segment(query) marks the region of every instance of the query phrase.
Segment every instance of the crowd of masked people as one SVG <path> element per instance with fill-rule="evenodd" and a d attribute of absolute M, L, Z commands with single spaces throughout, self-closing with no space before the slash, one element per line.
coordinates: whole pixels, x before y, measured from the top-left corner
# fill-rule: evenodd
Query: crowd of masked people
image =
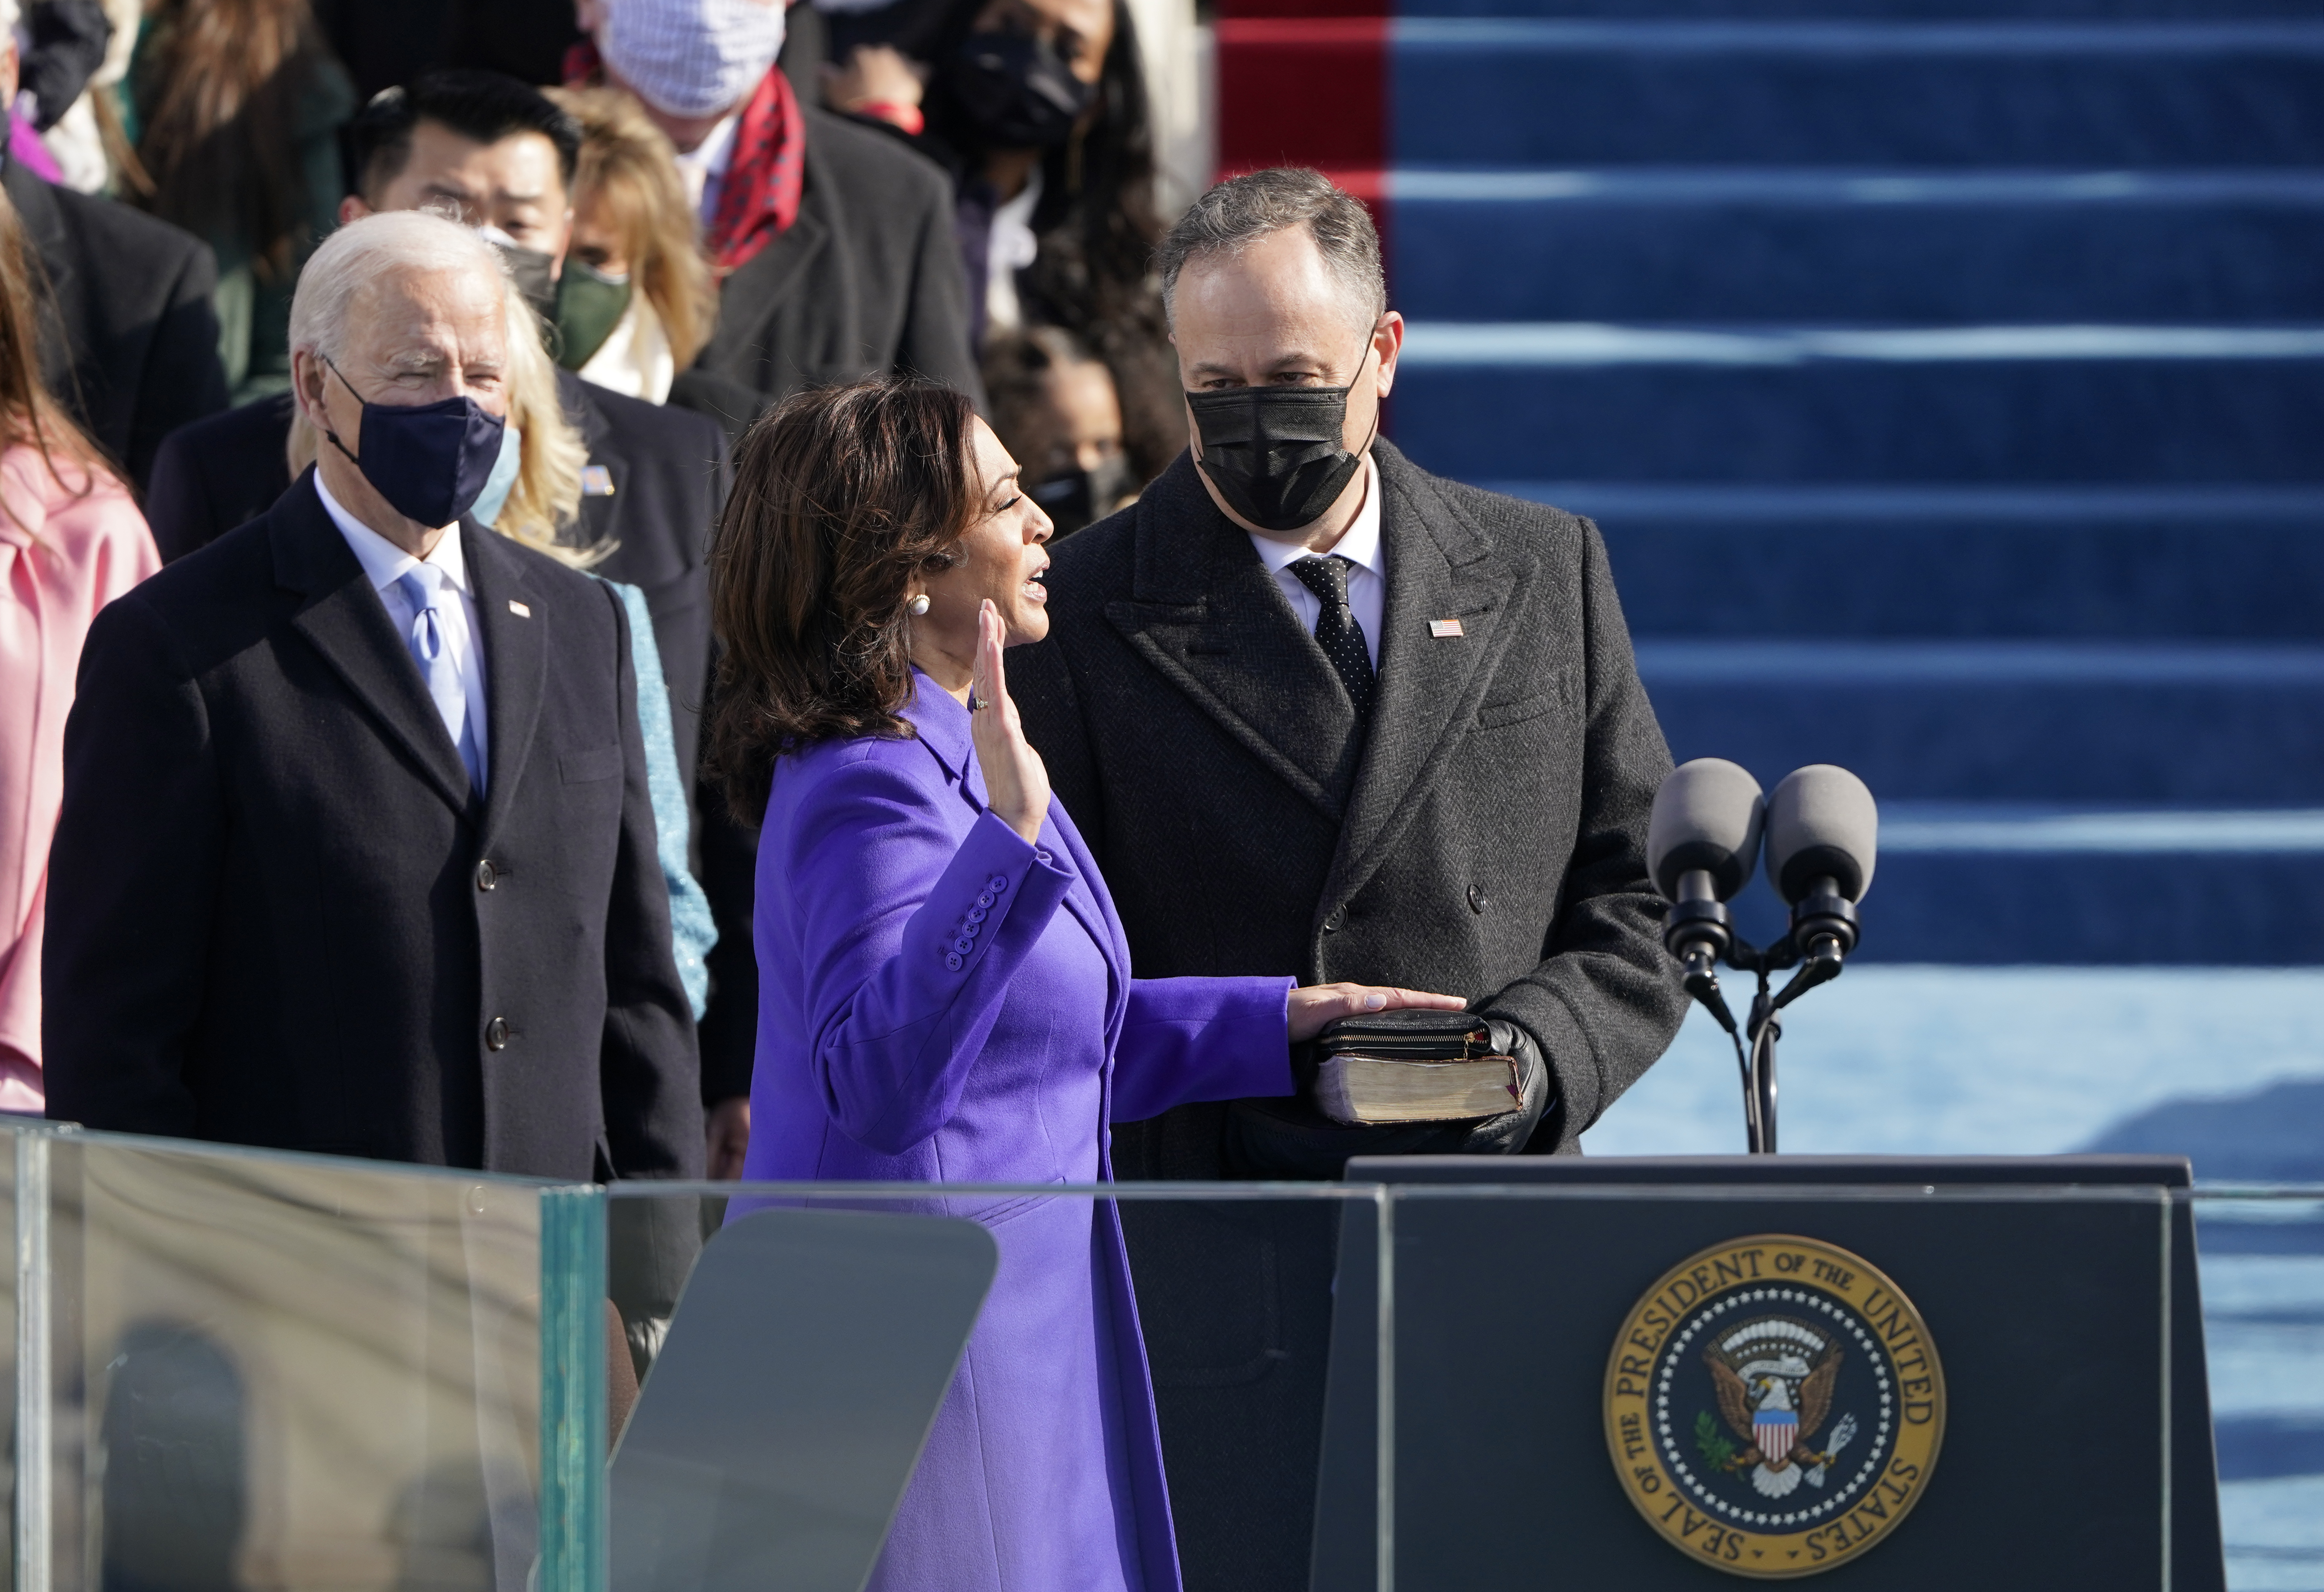
<path fill-rule="evenodd" d="M 1137 47 L 1124 0 L 0 0 L 0 85 L 12 109 L 0 254 L 0 1108 L 110 1129 L 584 1182 L 699 1176 L 1078 1186 L 1111 1180 L 1336 1179 L 1353 1155 L 1565 1153 L 1669 1044 L 1685 1008 L 1645 860 L 1651 801 L 1671 761 L 1634 663 L 1602 539 L 1585 520 L 1430 475 L 1379 433 L 1404 339 L 1368 210 L 1312 170 L 1243 173 L 1161 226 Z M 1003 1262 L 871 1582 L 883 1592 L 1300 1592 L 1308 1586 L 1339 1224 L 1328 1204 L 1011 1199 L 986 1211 Z M 1421 1122 L 1329 1113 L 1311 1047 L 1346 1021 L 1366 1042 L 1508 1061 L 1507 1109 Z M 613 1201 L 607 1294 L 633 1369 L 649 1364 L 703 1237 L 694 1203 Z"/>
<path fill-rule="evenodd" d="M 596 575 L 622 598 L 636 637 L 659 839 L 717 1174 L 739 1171 L 757 998 L 749 930 L 753 838 L 700 779 L 700 722 L 714 656 L 705 563 L 737 439 L 766 406 L 800 389 L 890 372 L 921 373 L 968 394 L 1000 428 L 1056 523 L 1069 529 L 1118 508 L 1175 453 L 1174 377 L 1146 260 L 1158 234 L 1145 95 L 1128 9 L 1117 0 L 916 0 L 833 16 L 750 0 L 591 0 L 438 6 L 276 0 L 0 0 L 0 87 L 11 109 L 0 254 L 6 291 L 0 488 L 0 1109 L 40 1110 L 46 1096 L 40 993 L 64 733 L 83 637 L 98 607 L 140 580 L 268 512 L 334 438 L 296 399 L 292 303 L 316 250 L 356 218 L 413 209 L 456 219 L 491 244 L 540 330 L 538 381 L 512 384 L 507 437 L 470 512 L 493 532 Z M 279 1016 L 290 1052 L 345 1030 L 345 1013 Z M 395 1149 L 350 1128 L 346 1148 Z"/>

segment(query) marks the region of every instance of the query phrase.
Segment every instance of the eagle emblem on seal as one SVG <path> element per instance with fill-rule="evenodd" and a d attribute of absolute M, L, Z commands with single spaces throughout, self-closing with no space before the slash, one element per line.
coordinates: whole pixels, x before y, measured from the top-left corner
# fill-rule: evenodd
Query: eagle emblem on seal
<path fill-rule="evenodd" d="M 1768 1498 L 1788 1497 L 1803 1481 L 1821 1488 L 1829 1467 L 1854 1438 L 1857 1424 L 1853 1414 L 1843 1415 L 1832 1430 L 1828 1447 L 1820 1450 L 1812 1443 L 1828 1421 L 1844 1351 L 1829 1333 L 1787 1317 L 1765 1316 L 1741 1323 L 1706 1346 L 1703 1355 L 1727 1427 L 1745 1445 L 1739 1449 L 1718 1437 L 1707 1417 L 1703 1420 L 1705 1456 L 1729 1474 L 1747 1473 L 1754 1490 Z"/>

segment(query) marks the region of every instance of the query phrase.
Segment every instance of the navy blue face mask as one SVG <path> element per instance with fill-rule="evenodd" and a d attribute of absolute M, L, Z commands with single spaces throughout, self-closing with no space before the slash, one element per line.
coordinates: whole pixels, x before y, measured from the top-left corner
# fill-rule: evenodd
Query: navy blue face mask
<path fill-rule="evenodd" d="M 364 400 L 327 358 L 324 363 L 362 403 L 362 455 L 350 452 L 336 433 L 325 428 L 324 434 L 397 512 L 421 525 L 441 528 L 461 518 L 481 497 L 501 456 L 505 422 L 465 395 L 420 406 L 392 406 Z"/>

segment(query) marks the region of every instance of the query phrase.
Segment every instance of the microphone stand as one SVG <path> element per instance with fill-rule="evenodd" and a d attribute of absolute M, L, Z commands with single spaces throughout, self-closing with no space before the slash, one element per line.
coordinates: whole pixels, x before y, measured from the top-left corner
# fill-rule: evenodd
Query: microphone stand
<path fill-rule="evenodd" d="M 1754 1155 L 1777 1154 L 1775 1052 L 1782 1028 L 1775 1015 L 1794 999 L 1839 976 L 1858 939 L 1856 909 L 1830 878 L 1818 878 L 1794 907 L 1791 931 L 1781 940 L 1761 950 L 1734 934 L 1726 908 L 1711 892 L 1709 873 L 1689 873 L 1681 879 L 1681 899 L 1674 904 L 1665 928 L 1665 942 L 1685 968 L 1684 987 L 1720 1026 L 1734 1044 L 1744 1096 L 1748 1152 Z M 1738 1026 L 1719 988 L 1716 962 L 1755 974 L 1757 986 L 1747 1021 Z M 1794 967 L 1798 970 L 1779 992 L 1772 990 L 1770 974 Z"/>

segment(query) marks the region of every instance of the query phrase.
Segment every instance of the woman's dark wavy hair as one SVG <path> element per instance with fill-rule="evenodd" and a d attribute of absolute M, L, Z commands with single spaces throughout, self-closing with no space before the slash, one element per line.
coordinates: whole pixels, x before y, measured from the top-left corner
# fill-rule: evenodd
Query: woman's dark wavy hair
<path fill-rule="evenodd" d="M 739 449 L 733 482 L 715 537 L 709 565 L 714 630 L 724 640 L 709 710 L 709 755 L 733 813 L 753 823 L 764 813 L 778 758 L 827 740 L 909 733 L 899 713 L 913 693 L 906 605 L 913 580 L 953 566 L 975 501 L 970 402 L 957 391 L 920 378 L 887 378 L 798 393 L 753 426 Z"/>

